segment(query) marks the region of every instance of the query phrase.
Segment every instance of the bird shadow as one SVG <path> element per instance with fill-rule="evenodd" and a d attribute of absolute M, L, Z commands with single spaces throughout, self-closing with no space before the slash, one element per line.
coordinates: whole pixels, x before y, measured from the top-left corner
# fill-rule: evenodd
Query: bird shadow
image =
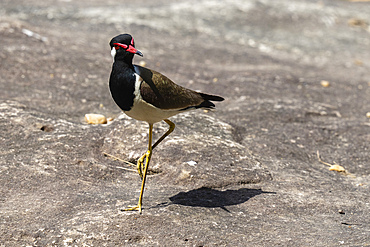
<path fill-rule="evenodd" d="M 253 189 L 243 188 L 236 190 L 226 190 L 222 191 L 206 187 L 202 187 L 197 189 L 186 192 L 181 192 L 169 198 L 171 202 L 170 203 L 166 202 L 167 203 L 158 204 L 157 207 L 167 206 L 171 204 L 176 204 L 186 206 L 194 207 L 217 208 L 221 208 L 228 212 L 230 211 L 225 208 L 226 206 L 237 205 L 243 203 L 247 201 L 251 198 L 258 195 L 265 193 L 272 194 L 277 194 L 274 192 L 267 192 L 260 189 Z"/>

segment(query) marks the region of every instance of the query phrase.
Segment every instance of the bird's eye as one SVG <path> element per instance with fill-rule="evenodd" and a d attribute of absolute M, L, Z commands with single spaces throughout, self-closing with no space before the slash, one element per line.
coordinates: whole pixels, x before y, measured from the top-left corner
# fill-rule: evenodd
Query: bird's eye
<path fill-rule="evenodd" d="M 128 47 L 128 45 L 119 43 L 114 43 L 113 45 L 117 51 L 121 46 L 123 49 L 127 49 Z"/>

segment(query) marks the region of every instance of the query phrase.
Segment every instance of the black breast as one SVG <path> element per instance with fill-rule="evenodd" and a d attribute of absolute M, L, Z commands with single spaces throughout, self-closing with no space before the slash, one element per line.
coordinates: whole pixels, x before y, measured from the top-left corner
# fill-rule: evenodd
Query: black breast
<path fill-rule="evenodd" d="M 133 69 L 122 65 L 122 64 L 115 62 L 113 65 L 112 71 L 110 77 L 109 85 L 111 94 L 116 104 L 124 111 L 128 111 L 132 108 L 135 96 L 134 94 L 136 77 L 134 73 Z"/>

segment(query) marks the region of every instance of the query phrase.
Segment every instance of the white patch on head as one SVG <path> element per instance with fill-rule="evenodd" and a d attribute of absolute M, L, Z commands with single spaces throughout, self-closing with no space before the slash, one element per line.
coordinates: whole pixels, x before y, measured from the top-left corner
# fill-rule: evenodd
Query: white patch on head
<path fill-rule="evenodd" d="M 115 58 L 116 52 L 116 51 L 115 47 L 112 47 L 111 53 L 112 59 L 113 57 L 113 63 Z"/>

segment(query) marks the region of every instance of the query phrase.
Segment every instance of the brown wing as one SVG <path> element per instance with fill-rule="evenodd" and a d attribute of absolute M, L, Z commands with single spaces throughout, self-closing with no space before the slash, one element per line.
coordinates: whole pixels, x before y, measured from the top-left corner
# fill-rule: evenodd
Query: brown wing
<path fill-rule="evenodd" d="M 140 92 L 143 99 L 147 102 L 159 108 L 164 109 L 184 109 L 190 107 L 196 107 L 200 105 L 205 101 L 202 96 L 198 93 L 189 89 L 187 89 L 176 84 L 169 79 L 165 76 L 157 72 L 140 66 L 134 65 L 135 71 L 144 81 L 141 85 Z"/>

